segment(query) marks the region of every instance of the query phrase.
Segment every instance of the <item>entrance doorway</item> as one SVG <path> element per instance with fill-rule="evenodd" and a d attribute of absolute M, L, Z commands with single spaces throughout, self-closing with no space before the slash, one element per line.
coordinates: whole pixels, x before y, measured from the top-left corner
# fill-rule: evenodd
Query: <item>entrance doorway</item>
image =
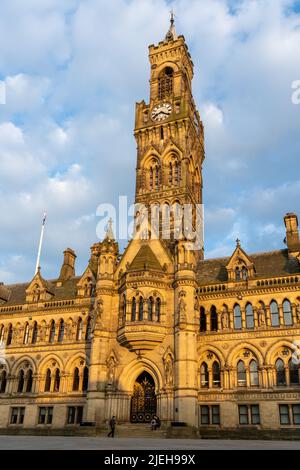
<path fill-rule="evenodd" d="M 155 392 L 155 384 L 153 378 L 146 372 L 141 373 L 135 383 L 133 393 L 131 400 L 131 406 L 130 421 L 133 423 L 146 423 L 150 422 L 152 418 L 156 413 L 157 406 L 157 402 Z"/>

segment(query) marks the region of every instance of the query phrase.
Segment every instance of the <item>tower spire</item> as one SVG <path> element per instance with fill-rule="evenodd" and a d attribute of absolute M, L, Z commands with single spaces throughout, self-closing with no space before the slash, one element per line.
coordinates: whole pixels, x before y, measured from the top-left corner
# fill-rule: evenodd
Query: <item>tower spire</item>
<path fill-rule="evenodd" d="M 165 41 L 169 41 L 176 40 L 177 39 L 177 35 L 174 24 L 175 20 L 175 15 L 173 9 L 170 12 L 170 26 L 165 38 L 167 40 Z"/>

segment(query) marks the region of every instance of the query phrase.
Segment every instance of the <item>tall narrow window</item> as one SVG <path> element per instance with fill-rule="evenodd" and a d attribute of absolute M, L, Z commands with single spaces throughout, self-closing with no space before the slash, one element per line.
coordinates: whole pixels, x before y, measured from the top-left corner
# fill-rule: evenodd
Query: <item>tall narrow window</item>
<path fill-rule="evenodd" d="M 4 338 L 4 334 L 5 328 L 4 330 L 4 325 L 1 325 L 0 330 L 0 343 L 3 343 Z"/>
<path fill-rule="evenodd" d="M 83 374 L 82 391 L 86 392 L 88 390 L 88 386 L 89 372 L 88 367 L 85 366 L 84 369 Z"/>
<path fill-rule="evenodd" d="M 156 312 L 156 321 L 159 322 L 160 322 L 161 312 L 161 302 L 160 298 L 157 298 L 156 301 L 156 308 L 155 306 Z"/>
<path fill-rule="evenodd" d="M 158 83 L 158 93 L 159 99 L 164 99 L 168 97 L 172 94 L 173 90 L 173 69 L 170 67 L 166 67 L 161 73 L 159 76 Z"/>
<path fill-rule="evenodd" d="M 18 384 L 17 391 L 18 393 L 22 393 L 23 391 L 25 379 L 24 376 L 24 372 L 22 368 L 19 372 L 18 377 Z"/>
<path fill-rule="evenodd" d="M 86 331 L 85 340 L 90 340 L 91 338 L 91 319 L 92 318 L 88 317 L 86 327 Z"/>
<path fill-rule="evenodd" d="M 276 327 L 279 326 L 279 314 L 278 305 L 276 301 L 272 301 L 270 304 L 271 323 L 271 325 Z"/>
<path fill-rule="evenodd" d="M 162 125 L 160 128 L 160 136 L 161 140 L 164 140 L 164 130 Z"/>
<path fill-rule="evenodd" d="M 126 321 L 127 305 L 126 296 L 127 295 L 123 294 L 123 320 Z"/>
<path fill-rule="evenodd" d="M 200 310 L 200 332 L 205 332 L 207 330 L 206 319 L 206 315 L 204 307 L 201 307 Z"/>
<path fill-rule="evenodd" d="M 33 380 L 33 375 L 32 370 L 28 370 L 27 374 L 26 375 L 26 391 L 27 393 L 31 393 L 32 392 Z"/>
<path fill-rule="evenodd" d="M 175 184 L 178 185 L 179 181 L 179 174 L 178 167 L 178 163 L 179 162 L 175 161 L 174 168 L 174 176 Z"/>
<path fill-rule="evenodd" d="M 142 297 L 140 297 L 139 302 L 139 321 L 142 321 L 143 319 L 143 313 L 144 305 L 144 301 Z"/>
<path fill-rule="evenodd" d="M 170 162 L 169 165 L 169 184 L 172 185 L 173 181 L 173 173 L 172 162 Z"/>
<path fill-rule="evenodd" d="M 241 309 L 239 304 L 236 304 L 234 307 L 234 329 L 242 329 L 242 318 Z"/>
<path fill-rule="evenodd" d="M 150 297 L 148 300 L 148 320 L 151 321 L 153 320 L 153 308 L 154 302 L 153 297 Z"/>
<path fill-rule="evenodd" d="M 0 376 L 0 393 L 5 393 L 6 389 L 7 379 L 7 375 L 6 370 L 3 370 Z"/>
<path fill-rule="evenodd" d="M 218 320 L 217 311 L 215 306 L 212 306 L 211 309 L 210 314 L 211 312 L 211 331 L 218 331 Z"/>
<path fill-rule="evenodd" d="M 136 301 L 135 296 L 132 300 L 131 313 L 131 321 L 135 321 L 136 319 Z"/>
<path fill-rule="evenodd" d="M 246 267 L 244 266 L 242 269 L 242 278 L 243 280 L 247 280 L 248 278 L 248 271 Z"/>
<path fill-rule="evenodd" d="M 215 361 L 213 364 L 212 368 L 213 382 L 213 387 L 217 387 L 216 388 L 220 387 L 220 367 L 219 363 Z"/>
<path fill-rule="evenodd" d="M 254 360 L 253 359 L 250 363 L 250 386 L 258 386 L 259 384 L 259 379 L 257 362 Z"/>
<path fill-rule="evenodd" d="M 73 380 L 73 388 L 72 386 L 73 391 L 78 391 L 79 389 L 79 370 L 77 367 L 74 369 Z"/>
<path fill-rule="evenodd" d="M 299 377 L 299 365 L 294 363 L 293 359 L 291 358 L 289 361 L 289 368 L 290 384 L 293 385 L 298 385 L 300 384 Z"/>
<path fill-rule="evenodd" d="M 284 362 L 283 363 L 282 359 L 278 359 L 275 364 L 276 370 L 276 378 L 277 386 L 282 386 L 286 385 L 286 378 Z"/>
<path fill-rule="evenodd" d="M 25 325 L 24 331 L 23 344 L 27 344 L 28 343 L 29 335 L 29 325 L 27 322 Z"/>
<path fill-rule="evenodd" d="M 10 345 L 12 342 L 12 337 L 13 329 L 11 323 L 8 328 L 7 339 L 7 345 Z"/>
<path fill-rule="evenodd" d="M 206 363 L 204 363 L 206 362 L 202 363 L 200 370 L 200 379 L 201 387 L 204 388 L 208 388 L 209 386 L 209 376 L 208 367 Z"/>
<path fill-rule="evenodd" d="M 58 342 L 62 342 L 63 341 L 65 328 L 64 320 L 60 320 L 59 326 L 58 341 Z"/>
<path fill-rule="evenodd" d="M 31 343 L 34 344 L 37 342 L 38 330 L 38 326 L 36 320 L 33 325 L 32 336 Z"/>
<path fill-rule="evenodd" d="M 239 268 L 237 267 L 235 270 L 235 277 L 236 281 L 240 281 L 241 279 L 241 273 Z"/>
<path fill-rule="evenodd" d="M 44 390 L 45 392 L 49 392 L 51 389 L 51 370 L 48 368 L 46 372 L 45 385 Z"/>
<path fill-rule="evenodd" d="M 58 369 L 56 369 L 54 379 L 54 391 L 57 392 L 59 391 L 60 385 L 60 370 Z"/>
<path fill-rule="evenodd" d="M 155 168 L 155 189 L 158 190 L 159 188 L 159 169 L 157 165 Z"/>
<path fill-rule="evenodd" d="M 53 319 L 51 322 L 50 328 L 49 341 L 51 343 L 55 342 L 54 341 L 55 335 L 55 323 Z"/>
<path fill-rule="evenodd" d="M 246 380 L 246 371 L 244 362 L 240 360 L 237 365 L 237 378 L 238 386 L 240 387 L 244 387 L 247 385 Z"/>
<path fill-rule="evenodd" d="M 291 304 L 289 300 L 285 300 L 283 303 L 283 308 L 284 324 L 287 326 L 289 326 L 293 324 L 292 317 L 292 313 Z"/>
<path fill-rule="evenodd" d="M 82 339 L 83 322 L 81 316 L 78 320 L 77 325 L 76 336 L 76 340 L 79 341 Z"/>
<path fill-rule="evenodd" d="M 248 303 L 246 307 L 246 327 L 250 329 L 250 328 L 254 328 L 254 317 L 252 305 L 251 303 Z"/>

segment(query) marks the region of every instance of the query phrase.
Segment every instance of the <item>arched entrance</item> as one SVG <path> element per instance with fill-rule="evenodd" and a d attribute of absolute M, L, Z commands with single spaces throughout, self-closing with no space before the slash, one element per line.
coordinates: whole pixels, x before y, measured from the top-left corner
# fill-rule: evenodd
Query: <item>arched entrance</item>
<path fill-rule="evenodd" d="M 155 384 L 153 379 L 149 373 L 144 372 L 138 376 L 134 385 L 133 394 L 131 400 L 131 404 L 130 421 L 134 423 L 141 423 L 150 422 L 152 418 L 156 413 L 157 403 L 155 392 Z"/>

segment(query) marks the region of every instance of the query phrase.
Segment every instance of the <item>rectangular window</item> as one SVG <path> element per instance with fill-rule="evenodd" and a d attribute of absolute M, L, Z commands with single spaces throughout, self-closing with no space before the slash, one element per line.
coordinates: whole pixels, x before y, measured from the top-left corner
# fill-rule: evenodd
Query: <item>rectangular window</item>
<path fill-rule="evenodd" d="M 293 424 L 298 425 L 300 425 L 300 406 L 299 404 L 296 404 L 292 405 L 293 423 Z"/>
<path fill-rule="evenodd" d="M 251 423 L 254 425 L 259 425 L 260 423 L 260 415 L 259 406 L 257 405 L 251 405 Z"/>
<path fill-rule="evenodd" d="M 220 409 L 219 405 L 213 405 L 212 408 L 212 424 L 217 425 L 221 424 L 220 423 Z"/>
<path fill-rule="evenodd" d="M 249 424 L 248 407 L 247 405 L 239 405 L 239 424 L 242 425 L 247 425 Z"/>
<path fill-rule="evenodd" d="M 201 425 L 219 425 L 220 423 L 220 409 L 219 405 L 214 405 L 210 406 L 205 405 L 201 406 L 200 405 Z"/>
<path fill-rule="evenodd" d="M 38 424 L 52 424 L 53 414 L 53 407 L 39 407 L 39 411 Z"/>
<path fill-rule="evenodd" d="M 283 425 L 290 425 L 290 421 L 289 406 L 287 405 L 279 405 L 280 420 L 280 424 Z"/>
<path fill-rule="evenodd" d="M 11 413 L 10 424 L 23 424 L 24 420 L 25 412 L 25 407 L 15 407 L 11 408 Z"/>
<path fill-rule="evenodd" d="M 83 406 L 79 406 L 77 407 L 73 406 L 69 406 L 67 412 L 67 424 L 80 424 L 82 423 L 83 413 Z"/>

